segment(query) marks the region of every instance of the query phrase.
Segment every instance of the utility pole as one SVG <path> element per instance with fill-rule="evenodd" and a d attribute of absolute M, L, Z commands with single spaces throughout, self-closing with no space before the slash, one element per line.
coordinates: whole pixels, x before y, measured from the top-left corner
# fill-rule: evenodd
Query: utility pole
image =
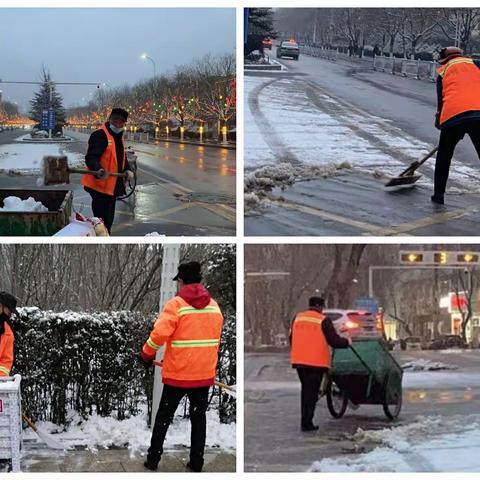
<path fill-rule="evenodd" d="M 180 259 L 180 244 L 165 244 L 163 247 L 163 255 L 161 281 L 159 308 L 160 312 L 164 307 L 165 303 L 177 293 L 177 287 L 176 282 L 172 280 L 175 277 Z M 151 424 L 151 428 L 153 428 L 163 389 L 163 385 L 161 375 L 161 366 L 154 366 L 154 380 Z M 157 361 L 161 361 L 164 354 L 164 345 L 157 351 L 156 358 Z"/>

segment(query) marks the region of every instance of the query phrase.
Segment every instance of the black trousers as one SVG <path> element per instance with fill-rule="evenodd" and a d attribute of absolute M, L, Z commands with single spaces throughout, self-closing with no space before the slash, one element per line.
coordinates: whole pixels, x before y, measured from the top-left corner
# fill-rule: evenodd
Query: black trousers
<path fill-rule="evenodd" d="M 150 448 L 148 450 L 148 460 L 153 463 L 159 463 L 163 450 L 163 445 L 169 426 L 171 423 L 176 410 L 181 400 L 186 395 L 189 400 L 189 411 L 191 426 L 190 464 L 194 470 L 201 470 L 204 463 L 204 454 L 206 438 L 206 413 L 208 405 L 208 397 L 209 387 L 189 388 L 183 388 L 164 385 L 159 407 L 156 417 L 152 435 Z"/>
<path fill-rule="evenodd" d="M 318 400 L 320 387 L 325 369 L 313 367 L 296 367 L 301 384 L 301 428 L 312 426 L 316 404 Z"/>
<path fill-rule="evenodd" d="M 444 195 L 449 173 L 449 169 L 456 145 L 464 138 L 465 134 L 469 135 L 480 159 L 480 121 L 472 121 L 442 129 L 440 135 L 439 146 L 436 159 L 434 181 L 434 190 L 436 195 Z"/>
<path fill-rule="evenodd" d="M 102 219 L 110 235 L 114 219 L 116 202 L 116 197 L 99 192 L 89 188 L 85 190 L 92 196 L 92 209 L 94 216 Z"/>

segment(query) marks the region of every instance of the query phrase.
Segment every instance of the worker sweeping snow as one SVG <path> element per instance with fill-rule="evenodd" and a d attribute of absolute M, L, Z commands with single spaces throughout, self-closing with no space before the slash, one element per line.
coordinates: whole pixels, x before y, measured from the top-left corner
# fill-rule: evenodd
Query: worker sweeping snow
<path fill-rule="evenodd" d="M 448 178 L 450 165 L 456 145 L 468 133 L 480 159 L 480 61 L 465 57 L 462 50 L 456 47 L 448 47 L 441 50 L 440 55 L 437 82 L 437 96 L 438 106 L 434 124 L 440 131 L 440 137 L 435 167 L 434 188 L 434 194 L 430 199 L 435 203 L 444 205 L 444 195 Z"/>
<path fill-rule="evenodd" d="M 162 373 L 163 390 L 154 425 L 150 446 L 144 466 L 149 470 L 156 471 L 163 452 L 163 444 L 169 427 L 180 401 L 187 395 L 190 405 L 191 439 L 190 458 L 186 468 L 195 472 L 201 472 L 204 464 L 204 455 L 206 436 L 206 415 L 210 387 L 214 384 L 223 322 L 223 316 L 218 305 L 210 296 L 209 292 L 201 283 L 201 266 L 197 261 L 179 265 L 177 274 L 173 280 L 178 281 L 179 293 L 167 302 L 140 354 L 141 361 L 148 366 L 153 364 L 157 351 L 166 343 Z"/>

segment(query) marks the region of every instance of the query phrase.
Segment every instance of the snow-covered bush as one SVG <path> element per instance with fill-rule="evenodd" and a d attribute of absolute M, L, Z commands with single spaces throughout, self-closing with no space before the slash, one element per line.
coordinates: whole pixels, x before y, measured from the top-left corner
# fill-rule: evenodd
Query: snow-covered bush
<path fill-rule="evenodd" d="M 137 360 L 138 353 L 150 331 L 152 319 L 133 312 L 110 312 L 88 313 L 66 312 L 58 313 L 32 308 L 20 309 L 21 317 L 15 322 L 16 344 L 15 372 L 23 375 L 22 398 L 24 408 L 37 419 L 52 421 L 57 424 L 65 424 L 68 410 L 73 410 L 86 417 L 95 411 L 102 416 L 115 415 L 119 420 L 138 413 L 140 404 L 151 401 L 152 377 Z"/>

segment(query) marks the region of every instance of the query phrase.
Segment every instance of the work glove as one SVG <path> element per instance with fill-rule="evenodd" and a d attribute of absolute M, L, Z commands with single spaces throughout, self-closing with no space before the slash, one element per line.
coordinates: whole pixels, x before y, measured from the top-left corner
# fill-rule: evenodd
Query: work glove
<path fill-rule="evenodd" d="M 436 112 L 435 117 L 435 128 L 440 129 L 440 112 Z"/>
<path fill-rule="evenodd" d="M 146 367 L 150 367 L 152 365 L 155 358 L 156 357 L 148 355 L 142 350 L 139 354 L 138 358 L 141 363 Z"/>
<path fill-rule="evenodd" d="M 128 181 L 133 180 L 134 178 L 134 173 L 132 171 L 128 170 L 126 170 L 125 173 L 126 177 L 125 175 L 125 180 Z"/>
<path fill-rule="evenodd" d="M 102 168 L 98 170 L 97 170 L 95 174 L 95 177 L 98 179 L 104 179 L 108 176 L 107 175 L 106 171 Z"/>

